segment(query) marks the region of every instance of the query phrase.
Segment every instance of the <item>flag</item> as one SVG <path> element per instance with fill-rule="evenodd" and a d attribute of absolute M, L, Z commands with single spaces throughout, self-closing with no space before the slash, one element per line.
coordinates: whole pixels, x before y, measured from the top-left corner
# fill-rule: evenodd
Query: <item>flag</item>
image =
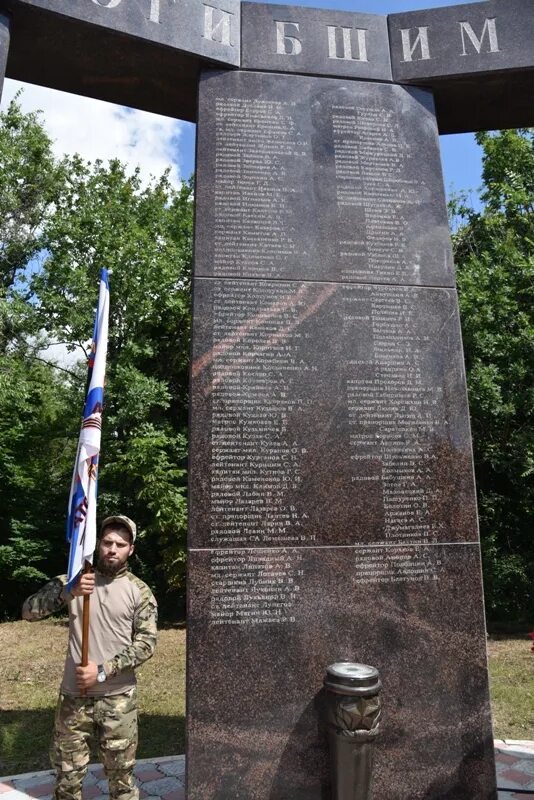
<path fill-rule="evenodd" d="M 67 590 L 71 589 L 83 568 L 86 559 L 92 563 L 96 542 L 96 518 L 98 463 L 100 447 L 108 332 L 109 304 L 109 290 L 108 271 L 102 268 L 100 278 L 99 299 L 88 366 L 87 390 L 68 506 L 67 537 L 70 547 L 67 581 Z"/>

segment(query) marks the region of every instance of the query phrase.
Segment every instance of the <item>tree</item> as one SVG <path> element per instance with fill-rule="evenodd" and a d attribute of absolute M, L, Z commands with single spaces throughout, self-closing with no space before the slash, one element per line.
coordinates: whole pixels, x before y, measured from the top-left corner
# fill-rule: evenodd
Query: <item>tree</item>
<path fill-rule="evenodd" d="M 15 353 L 24 372 L 49 340 L 60 342 L 70 351 L 85 356 L 92 330 L 100 267 L 111 269 L 111 318 L 99 492 L 99 517 L 121 511 L 137 521 L 141 540 L 136 568 L 158 591 L 160 601 L 182 591 L 185 562 L 187 406 L 192 230 L 192 184 L 173 189 L 166 174 L 144 186 L 137 172 L 130 176 L 119 162 L 87 164 L 77 157 L 59 162 L 51 160 L 50 172 L 57 176 L 52 199 L 35 230 L 33 247 L 19 252 L 15 259 L 18 278 L 10 283 L 9 318 L 15 305 L 20 311 L 20 335 L 6 335 L 8 356 Z M 56 475 L 60 498 L 54 498 L 51 522 L 56 528 L 42 533 L 38 518 L 45 500 L 36 491 L 38 483 L 28 481 L 34 493 L 33 513 L 36 519 L 25 527 L 25 542 L 42 542 L 40 569 L 50 575 L 65 570 L 66 546 L 57 547 L 58 533 L 63 538 L 65 511 L 81 413 L 84 365 L 60 371 L 40 361 L 40 389 L 36 394 L 39 411 L 28 411 L 15 385 L 13 392 L 20 406 L 20 415 L 33 416 L 41 437 L 41 451 L 48 455 L 54 424 L 63 447 L 60 471 Z M 27 426 L 15 445 L 11 461 L 0 452 L 0 468 L 13 475 L 38 462 L 22 441 L 29 442 Z M 0 519 L 3 541 L 14 537 L 20 517 L 20 510 L 9 519 Z M 17 126 L 23 128 L 28 118 L 18 110 Z M 43 417 L 53 406 L 53 425 Z M 14 140 L 10 156 L 15 162 L 17 144 Z M 48 378 L 50 391 L 41 391 Z M 15 557 L 6 551 L 5 559 Z"/>
<path fill-rule="evenodd" d="M 120 162 L 85 164 L 76 158 L 57 207 L 44 232 L 43 242 L 48 254 L 31 283 L 32 292 L 39 298 L 38 316 L 53 336 L 73 347 L 85 348 L 94 313 L 95 289 L 101 265 L 111 270 L 111 313 L 99 497 L 100 514 L 124 512 L 136 519 L 143 542 L 138 570 L 163 593 L 182 586 L 185 564 L 187 407 L 192 219 L 191 185 L 184 184 L 178 192 L 172 188 L 166 175 L 144 188 L 137 172 L 129 177 Z"/>
<path fill-rule="evenodd" d="M 534 497 L 534 137 L 531 129 L 477 134 L 477 140 L 483 149 L 484 210 L 476 213 L 456 199 L 453 210 L 462 223 L 453 236 L 472 423 L 488 616 L 496 620 L 517 620 L 534 615 L 534 542 L 532 538 Z"/>
<path fill-rule="evenodd" d="M 65 162 L 54 160 L 51 143 L 42 126 L 37 114 L 23 114 L 15 99 L 0 117 L 0 400 L 3 411 L 0 424 L 0 616 L 17 613 L 22 595 L 45 577 L 45 564 L 57 541 L 57 530 L 64 530 L 64 518 L 57 514 L 58 492 L 57 487 L 65 472 L 65 445 L 66 397 L 73 395 L 58 372 L 41 360 L 40 352 L 46 345 L 46 336 L 34 325 L 32 305 L 25 280 L 41 249 L 41 231 L 57 200 L 64 178 Z"/>
<path fill-rule="evenodd" d="M 60 191 L 65 174 L 66 162 L 53 157 L 52 144 L 44 129 L 37 113 L 23 114 L 15 97 L 5 112 L 0 112 L 0 163 L 2 167 L 0 174 L 0 290 L 4 298 L 8 294 L 20 275 L 38 252 L 40 247 L 39 231 Z"/>

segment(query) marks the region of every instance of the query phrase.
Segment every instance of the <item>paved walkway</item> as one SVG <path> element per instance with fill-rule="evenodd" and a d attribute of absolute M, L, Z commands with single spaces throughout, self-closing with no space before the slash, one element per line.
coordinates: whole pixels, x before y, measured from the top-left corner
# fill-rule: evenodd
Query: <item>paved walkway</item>
<path fill-rule="evenodd" d="M 499 789 L 499 800 L 534 800 L 534 742 L 529 741 L 495 740 L 497 775 L 497 781 Z"/>
<path fill-rule="evenodd" d="M 141 800 L 185 800 L 185 757 L 182 755 L 138 760 L 135 769 L 135 774 L 139 787 Z M 51 800 L 54 786 L 53 771 L 36 772 L 0 778 L 0 800 Z M 84 800 L 108 800 L 108 788 L 102 767 L 98 764 L 92 764 L 89 768 L 84 784 L 83 793 Z"/>
<path fill-rule="evenodd" d="M 495 744 L 499 793 L 499 800 L 534 800 L 534 741 L 495 740 Z M 140 787 L 140 800 L 185 800 L 185 757 L 181 755 L 140 760 L 136 763 L 135 774 Z M 53 772 L 47 771 L 0 778 L 0 800 L 51 800 L 53 788 Z M 107 800 L 107 782 L 100 764 L 90 766 L 84 785 L 84 800 Z"/>

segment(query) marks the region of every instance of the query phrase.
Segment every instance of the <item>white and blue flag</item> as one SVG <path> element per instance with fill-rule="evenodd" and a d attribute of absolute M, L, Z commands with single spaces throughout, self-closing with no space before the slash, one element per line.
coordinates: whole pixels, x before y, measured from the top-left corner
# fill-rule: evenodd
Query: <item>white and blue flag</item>
<path fill-rule="evenodd" d="M 102 268 L 100 278 L 99 298 L 88 368 L 87 391 L 69 500 L 67 527 L 67 540 L 70 544 L 67 583 L 68 591 L 72 588 L 83 568 L 86 560 L 92 563 L 96 542 L 96 519 L 98 464 L 100 449 L 108 332 L 109 308 L 109 288 L 108 271 Z"/>

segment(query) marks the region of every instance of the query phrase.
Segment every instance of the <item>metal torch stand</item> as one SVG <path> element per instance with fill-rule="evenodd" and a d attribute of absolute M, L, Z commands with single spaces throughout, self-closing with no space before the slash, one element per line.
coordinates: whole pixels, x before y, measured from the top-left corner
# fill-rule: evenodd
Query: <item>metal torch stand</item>
<path fill-rule="evenodd" d="M 370 666 L 348 662 L 339 662 L 328 667 L 324 683 L 326 694 L 326 712 L 331 765 L 332 800 L 370 800 L 371 796 L 373 753 L 373 744 L 378 733 L 381 710 L 379 694 L 381 686 L 378 670 Z"/>

